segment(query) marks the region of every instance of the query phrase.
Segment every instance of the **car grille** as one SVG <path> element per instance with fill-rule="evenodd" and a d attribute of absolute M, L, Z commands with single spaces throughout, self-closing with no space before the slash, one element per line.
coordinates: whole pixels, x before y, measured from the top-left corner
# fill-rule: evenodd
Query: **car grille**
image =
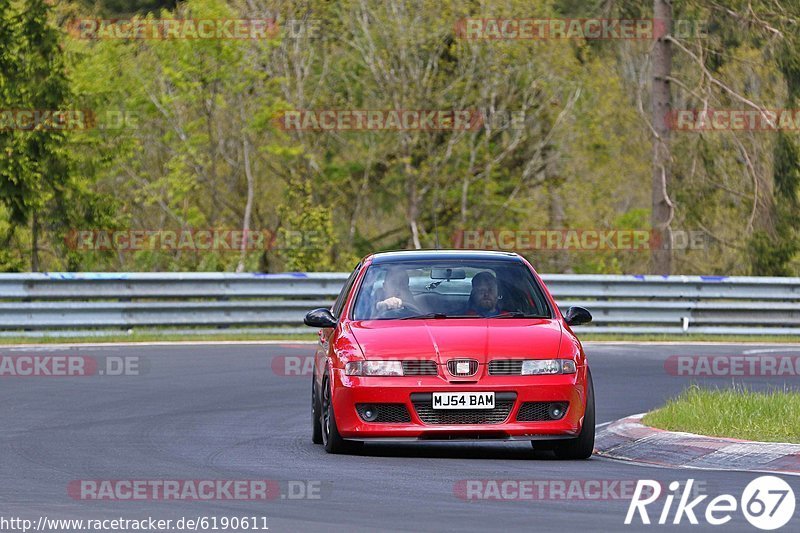
<path fill-rule="evenodd" d="M 520 358 L 516 360 L 492 360 L 489 364 L 489 375 L 521 375 L 523 362 Z"/>
<path fill-rule="evenodd" d="M 377 418 L 369 423 L 411 423 L 411 417 L 405 404 L 382 403 L 376 404 L 357 404 L 356 409 L 362 420 L 367 421 L 365 417 L 364 413 L 368 408 L 377 411 Z"/>
<path fill-rule="evenodd" d="M 560 406 L 563 412 L 566 413 L 569 404 L 566 402 L 524 402 L 520 407 L 516 417 L 517 421 L 527 422 L 540 421 L 553 421 L 549 414 L 549 407 L 555 403 Z M 564 414 L 558 419 L 563 419 Z"/>
<path fill-rule="evenodd" d="M 446 425 L 451 424 L 455 425 L 462 424 L 498 424 L 503 422 L 507 419 L 514 404 L 514 400 L 496 401 L 494 409 L 480 409 L 448 410 L 432 409 L 430 402 L 424 403 L 413 403 L 414 407 L 417 414 L 423 423 L 428 424 Z"/>
<path fill-rule="evenodd" d="M 459 377 L 467 377 L 475 375 L 477 373 L 479 365 L 477 360 L 473 359 L 452 359 L 447 362 L 447 367 L 451 375 Z M 469 369 L 468 373 L 457 373 L 457 364 L 465 362 L 469 363 Z"/>
<path fill-rule="evenodd" d="M 429 375 L 438 375 L 437 363 L 433 361 L 425 361 L 411 360 L 409 361 L 402 361 L 403 373 L 406 376 Z"/>
<path fill-rule="evenodd" d="M 444 410 L 432 408 L 432 393 L 411 393 L 411 401 L 417 415 L 424 424 L 438 425 L 481 424 L 499 424 L 507 420 L 516 400 L 517 392 L 496 392 L 495 397 L 495 409 Z"/>

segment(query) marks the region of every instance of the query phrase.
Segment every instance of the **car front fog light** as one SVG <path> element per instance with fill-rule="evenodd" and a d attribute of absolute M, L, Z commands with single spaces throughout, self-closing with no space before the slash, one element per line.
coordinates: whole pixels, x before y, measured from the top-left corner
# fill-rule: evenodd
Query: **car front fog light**
<path fill-rule="evenodd" d="M 378 417 L 378 410 L 372 405 L 368 405 L 362 408 L 362 418 L 367 422 L 374 422 Z"/>
<path fill-rule="evenodd" d="M 548 415 L 551 419 L 556 420 L 562 419 L 566 411 L 564 404 L 560 403 L 551 403 L 548 410 Z"/>

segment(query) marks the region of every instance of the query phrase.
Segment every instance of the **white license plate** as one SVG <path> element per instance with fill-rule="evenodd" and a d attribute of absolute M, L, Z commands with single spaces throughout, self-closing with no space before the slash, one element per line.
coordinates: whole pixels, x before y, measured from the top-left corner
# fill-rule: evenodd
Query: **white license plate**
<path fill-rule="evenodd" d="M 432 393 L 432 409 L 493 409 L 495 406 L 495 392 L 467 392 L 465 393 Z"/>

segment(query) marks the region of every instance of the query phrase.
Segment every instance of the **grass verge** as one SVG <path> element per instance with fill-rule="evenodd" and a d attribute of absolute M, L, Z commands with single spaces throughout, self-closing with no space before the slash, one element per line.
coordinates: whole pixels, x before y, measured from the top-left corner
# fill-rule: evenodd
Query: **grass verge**
<path fill-rule="evenodd" d="M 669 402 L 663 407 L 647 414 L 643 420 L 643 424 L 662 429 L 754 441 L 796 443 L 800 443 L 800 425 L 796 416 L 800 411 L 800 392 L 793 390 L 774 390 L 767 392 L 757 392 L 741 387 L 726 389 L 706 389 L 694 385 Z"/>

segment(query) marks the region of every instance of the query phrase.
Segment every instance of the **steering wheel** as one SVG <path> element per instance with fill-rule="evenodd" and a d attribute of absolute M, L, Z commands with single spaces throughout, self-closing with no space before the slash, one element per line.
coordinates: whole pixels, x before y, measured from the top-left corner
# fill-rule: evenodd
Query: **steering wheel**
<path fill-rule="evenodd" d="M 377 313 L 377 318 L 402 318 L 408 316 L 419 315 L 424 314 L 418 307 L 412 304 L 404 302 L 399 308 L 385 310 Z"/>

